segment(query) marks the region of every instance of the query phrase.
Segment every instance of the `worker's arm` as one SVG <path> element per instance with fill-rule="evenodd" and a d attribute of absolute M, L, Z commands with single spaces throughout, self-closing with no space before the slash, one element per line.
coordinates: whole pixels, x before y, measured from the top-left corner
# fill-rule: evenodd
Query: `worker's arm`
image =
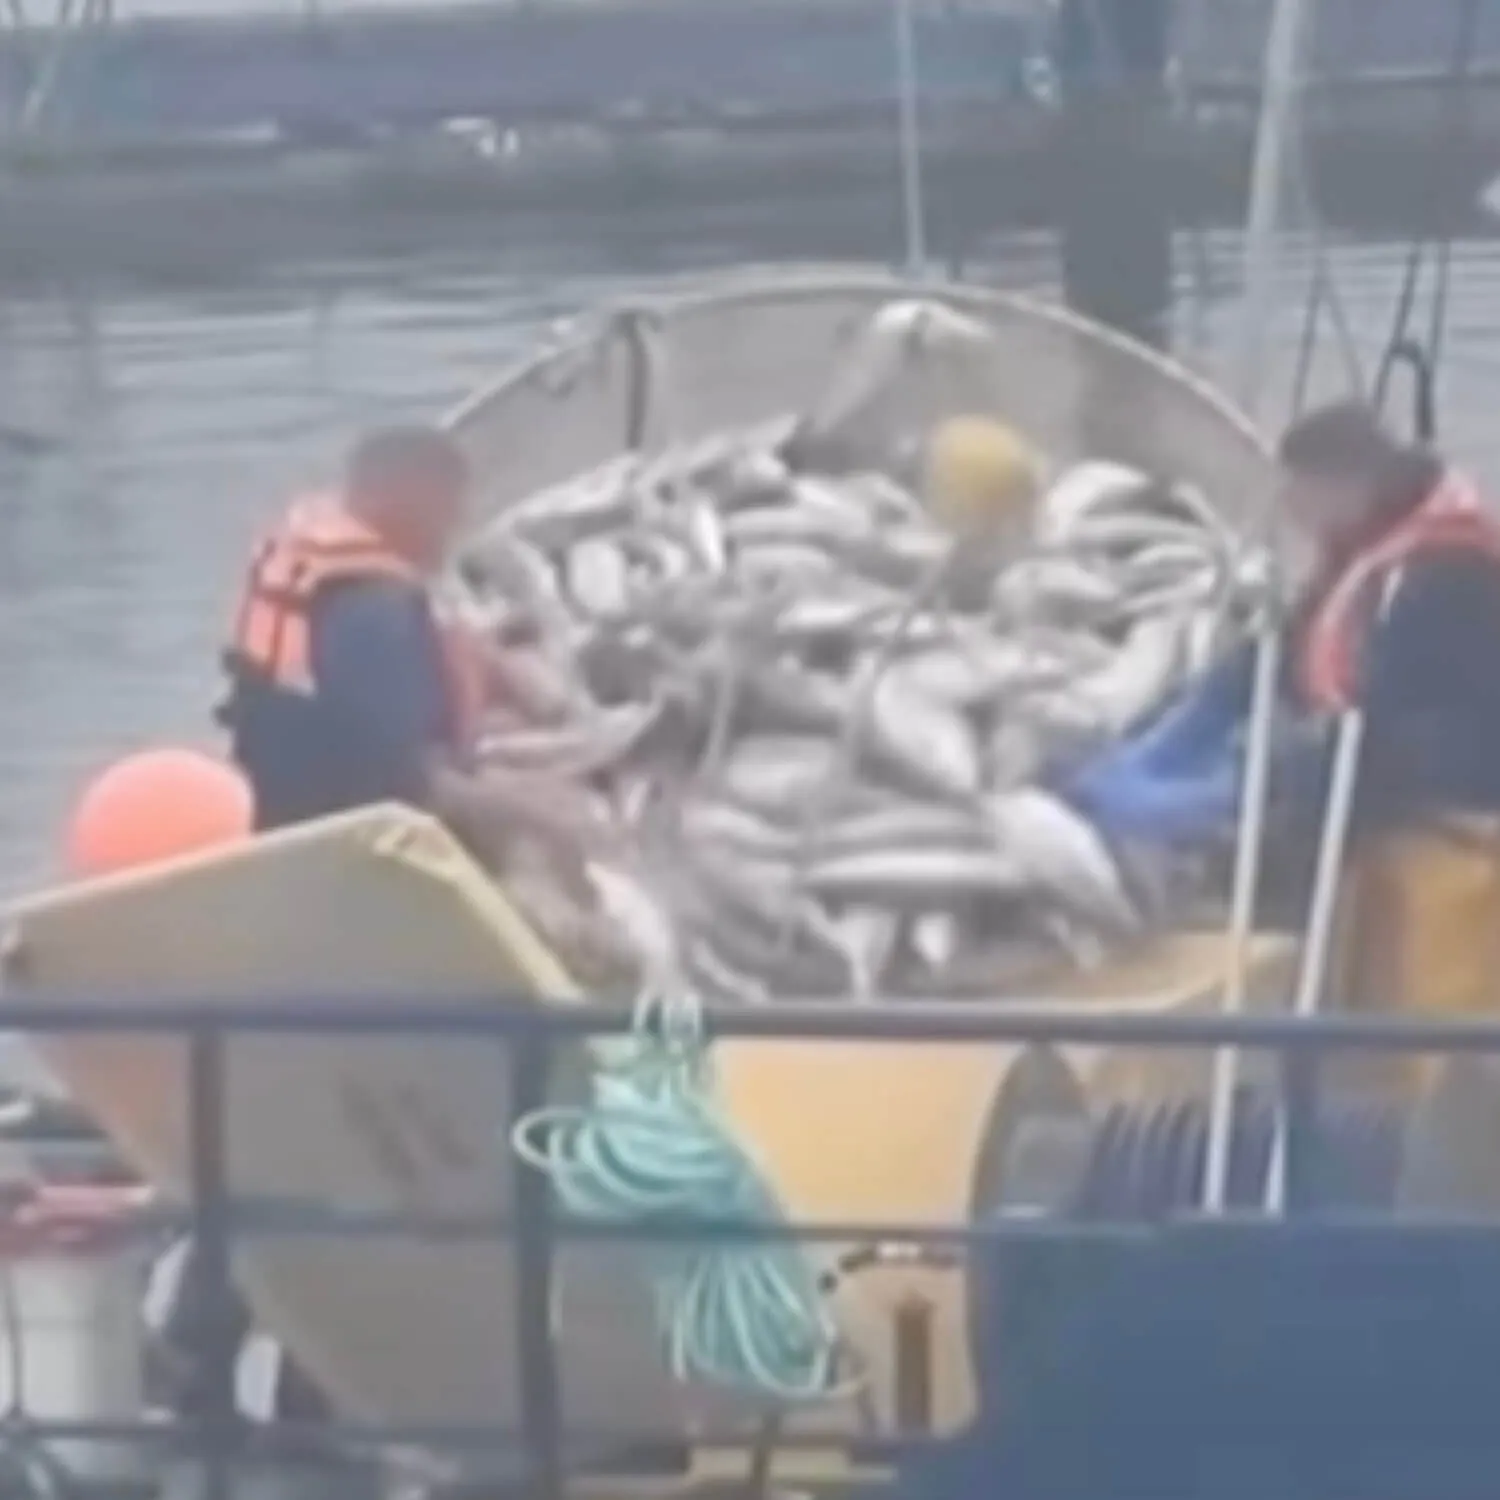
<path fill-rule="evenodd" d="M 491 698 L 502 708 L 513 710 L 519 720 L 532 724 L 553 724 L 564 721 L 572 707 L 566 687 L 537 650 L 521 645 L 508 649 L 497 644 L 487 647 L 485 655 L 486 686 Z"/>
<path fill-rule="evenodd" d="M 548 833 L 567 843 L 586 838 L 597 822 L 578 790 L 546 777 L 474 774 L 459 766 L 445 745 L 446 683 L 439 638 L 424 600 L 408 589 L 382 582 L 348 586 L 326 600 L 315 621 L 312 645 L 315 675 L 321 699 L 341 714 L 366 763 L 394 795 L 433 812 L 484 853 L 496 852 L 517 829 Z"/>

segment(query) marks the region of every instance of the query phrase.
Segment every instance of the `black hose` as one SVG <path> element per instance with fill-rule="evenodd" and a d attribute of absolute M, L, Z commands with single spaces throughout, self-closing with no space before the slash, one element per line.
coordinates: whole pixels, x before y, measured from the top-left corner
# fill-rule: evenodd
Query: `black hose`
<path fill-rule="evenodd" d="M 1391 378 L 1397 364 L 1409 364 L 1416 378 L 1413 425 L 1419 440 L 1430 445 L 1436 438 L 1436 373 L 1440 365 L 1446 330 L 1451 278 L 1452 233 L 1445 233 L 1440 239 L 1425 234 L 1414 239 L 1409 247 L 1392 330 L 1379 365 L 1372 396 L 1377 410 L 1385 411 Z M 1446 80 L 1452 90 L 1453 104 L 1438 123 L 1435 147 L 1438 153 L 1467 140 L 1472 132 L 1469 91 L 1481 13 L 1480 0 L 1461 0 Z M 1434 279 L 1425 346 L 1418 345 L 1410 329 L 1429 254 L 1434 258 Z"/>

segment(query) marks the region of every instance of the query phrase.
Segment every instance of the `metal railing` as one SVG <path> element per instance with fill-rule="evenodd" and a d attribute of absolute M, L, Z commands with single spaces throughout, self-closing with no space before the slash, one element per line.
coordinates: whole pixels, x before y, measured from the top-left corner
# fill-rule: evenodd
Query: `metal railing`
<path fill-rule="evenodd" d="M 204 1500 L 228 1500 L 245 1429 L 235 1407 L 231 1251 L 236 1235 L 413 1235 L 436 1240 L 506 1237 L 514 1242 L 513 1310 L 517 1339 L 514 1381 L 521 1421 L 518 1430 L 338 1423 L 315 1428 L 322 1438 L 365 1446 L 408 1446 L 465 1452 L 506 1450 L 519 1455 L 530 1495 L 555 1500 L 563 1493 L 566 1449 L 601 1436 L 569 1429 L 564 1421 L 552 1317 L 555 1255 L 564 1240 L 656 1241 L 765 1239 L 948 1247 L 955 1251 L 1019 1240 L 1137 1239 L 1159 1230 L 1143 1223 L 1078 1223 L 1027 1216 L 962 1226 L 870 1221 L 762 1226 L 701 1221 L 606 1224 L 569 1218 L 555 1207 L 547 1179 L 517 1160 L 509 1215 L 459 1216 L 347 1210 L 234 1197 L 228 1180 L 226 1098 L 231 1042 L 236 1035 L 364 1036 L 441 1035 L 494 1040 L 513 1124 L 547 1102 L 555 1055 L 562 1045 L 627 1031 L 629 1009 L 601 1002 L 550 1006 L 493 996 L 433 1005 L 309 1000 L 196 1005 L 189 1001 L 110 1004 L 55 1000 L 0 1003 L 0 1032 L 150 1034 L 186 1038 L 190 1207 L 178 1213 L 143 1209 L 136 1228 L 144 1234 L 175 1224 L 195 1237 L 205 1309 L 196 1350 L 203 1376 L 193 1416 L 182 1421 L 75 1422 L 27 1420 L 36 1440 L 137 1440 L 185 1451 L 202 1463 Z M 919 1045 L 951 1043 L 1191 1049 L 1242 1048 L 1277 1057 L 1285 1125 L 1288 1216 L 1306 1213 L 1322 1070 L 1331 1054 L 1500 1053 L 1500 1021 L 1336 1015 L 1302 1019 L 1281 1015 L 1113 1014 L 1050 1002 L 985 1006 L 892 1000 L 856 1006 L 817 1000 L 787 1000 L 762 1008 L 708 1008 L 704 1019 L 709 1037 L 799 1039 L 815 1044 L 849 1039 Z M 778 1448 L 848 1447 L 848 1434 L 778 1433 Z M 1500 1252 L 1500 1223 L 1444 1224 L 1492 1237 Z M 746 1438 L 694 1434 L 694 1446 L 747 1445 Z M 660 1434 L 655 1444 L 682 1447 L 682 1434 Z"/>

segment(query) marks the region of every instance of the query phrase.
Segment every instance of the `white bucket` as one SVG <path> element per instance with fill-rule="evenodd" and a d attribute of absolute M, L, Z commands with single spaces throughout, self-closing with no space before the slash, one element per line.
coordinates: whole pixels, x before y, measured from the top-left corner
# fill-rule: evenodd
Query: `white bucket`
<path fill-rule="evenodd" d="M 85 1212 L 72 1197 L 66 1214 L 47 1212 L 21 1219 L 10 1242 L 0 1246 L 0 1411 L 17 1407 L 25 1417 L 38 1421 L 138 1421 L 144 1412 L 144 1338 L 139 1305 L 145 1258 L 141 1244 L 117 1232 L 122 1209 L 133 1202 L 121 1193 L 101 1192 Z M 79 1481 L 116 1483 L 142 1479 L 148 1467 L 144 1444 L 113 1439 L 61 1439 L 47 1444 L 52 1453 Z M 50 1195 L 44 1190 L 37 1202 L 45 1206 Z"/>

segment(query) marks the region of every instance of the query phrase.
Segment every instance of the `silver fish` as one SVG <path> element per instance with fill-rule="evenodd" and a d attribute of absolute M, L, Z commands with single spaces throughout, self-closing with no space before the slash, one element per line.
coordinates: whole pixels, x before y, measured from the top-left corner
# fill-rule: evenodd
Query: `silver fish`
<path fill-rule="evenodd" d="M 918 849 L 842 856 L 815 861 L 800 876 L 803 888 L 829 900 L 865 904 L 878 904 L 910 910 L 929 910 L 950 901 L 967 897 L 1020 894 L 1031 888 L 1026 871 L 1017 861 L 1000 852 L 965 849 Z"/>
<path fill-rule="evenodd" d="M 1144 618 L 1132 628 L 1119 655 L 1108 666 L 1071 685 L 1067 694 L 1086 709 L 1107 736 L 1121 735 L 1162 704 L 1177 684 L 1182 661 L 1185 623 L 1181 617 Z"/>
<path fill-rule="evenodd" d="M 1110 462 L 1092 461 L 1075 465 L 1061 475 L 1042 498 L 1036 525 L 1037 542 L 1043 546 L 1067 547 L 1076 528 L 1098 512 L 1133 502 L 1150 482 L 1148 476 L 1138 470 Z"/>
<path fill-rule="evenodd" d="M 774 545 L 813 546 L 830 548 L 847 538 L 859 538 L 865 534 L 867 523 L 856 515 L 850 519 L 809 507 L 785 506 L 743 511 L 726 518 L 725 529 L 728 540 L 737 547 Z"/>
<path fill-rule="evenodd" d="M 782 815 L 824 789 L 834 765 L 834 749 L 827 741 L 811 737 L 778 737 L 766 736 L 742 740 L 732 748 L 718 772 L 718 780 L 727 797 L 749 808 Z"/>
<path fill-rule="evenodd" d="M 556 551 L 629 522 L 632 512 L 628 483 L 628 465 L 619 462 L 582 481 L 572 481 L 535 495 L 506 511 L 502 523 L 511 533 L 546 551 Z"/>
<path fill-rule="evenodd" d="M 949 798 L 964 798 L 980 790 L 980 764 L 976 739 L 961 716 L 920 693 L 898 666 L 883 670 L 873 686 L 865 742 L 869 754 L 891 775 L 921 791 Z"/>
<path fill-rule="evenodd" d="M 738 547 L 736 554 L 736 570 L 747 583 L 752 585 L 762 580 L 780 582 L 820 580 L 837 574 L 837 560 L 827 551 L 815 545 L 804 543 L 761 543 Z"/>
<path fill-rule="evenodd" d="M 984 815 L 998 847 L 1030 873 L 1036 886 L 1053 896 L 1063 906 L 1078 913 L 1118 937 L 1130 936 L 1140 929 L 1140 915 L 1129 900 L 1119 870 L 1103 841 L 1079 815 L 1057 798 L 1033 787 L 1008 792 L 987 800 Z"/>
<path fill-rule="evenodd" d="M 566 575 L 568 595 L 585 613 L 596 618 L 606 618 L 621 615 L 627 609 L 631 593 L 629 564 L 621 547 L 611 538 L 602 535 L 583 539 L 568 551 L 566 559 Z"/>
<path fill-rule="evenodd" d="M 667 706 L 664 694 L 644 705 L 628 704 L 612 710 L 600 710 L 588 724 L 527 728 L 490 735 L 482 742 L 481 754 L 486 763 L 518 771 L 546 771 L 568 777 L 580 777 L 598 772 L 623 760 L 660 720 Z"/>
<path fill-rule="evenodd" d="M 638 878 L 660 908 L 686 983 L 747 1004 L 784 992 L 864 995 L 910 982 L 917 993 L 989 994 L 1042 963 L 1087 963 L 1135 935 L 1142 921 L 1110 850 L 1073 811 L 1038 788 L 1047 778 L 1129 730 L 1252 628 L 1268 594 L 1263 549 L 1248 547 L 1201 493 L 1118 465 L 1075 465 L 1044 497 L 1029 550 L 1005 554 L 960 547 L 926 514 L 915 485 L 932 420 L 954 410 L 955 393 L 985 387 L 995 336 L 981 323 L 914 300 L 884 309 L 851 343 L 829 390 L 806 420 L 785 416 L 752 431 L 722 432 L 618 460 L 513 506 L 464 557 L 465 611 L 488 631 L 513 610 L 537 620 L 550 656 L 571 662 L 576 705 L 562 725 L 506 725 L 481 758 L 501 767 L 599 773 L 641 866 Z"/>

